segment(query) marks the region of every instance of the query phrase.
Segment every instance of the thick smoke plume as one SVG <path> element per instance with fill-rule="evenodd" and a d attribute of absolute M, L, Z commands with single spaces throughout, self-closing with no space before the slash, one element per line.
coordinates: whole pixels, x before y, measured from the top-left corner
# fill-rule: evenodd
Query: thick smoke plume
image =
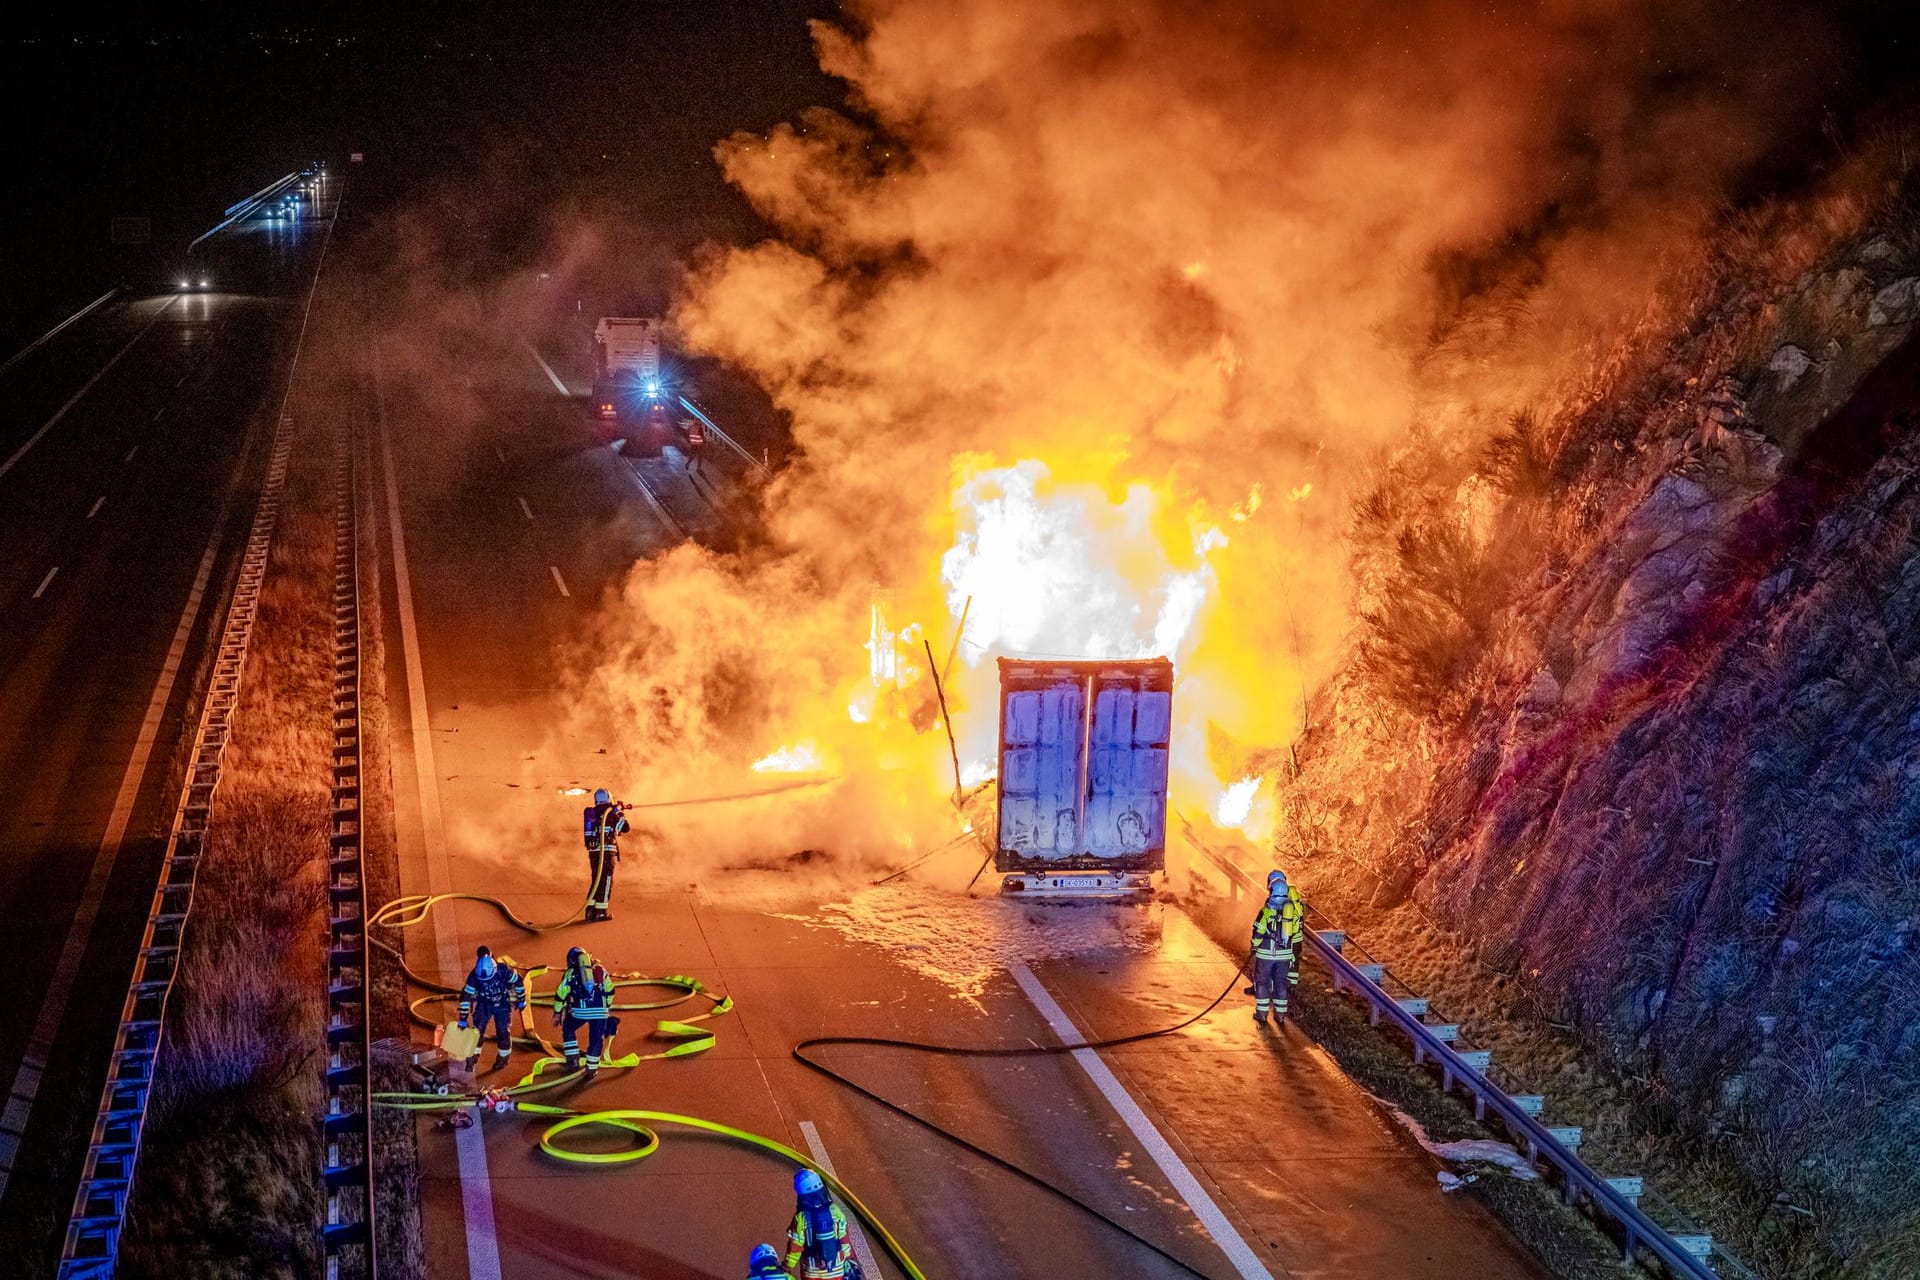
<path fill-rule="evenodd" d="M 785 818 L 778 842 L 880 850 L 934 842 L 953 832 L 946 742 L 933 725 L 924 639 L 941 665 L 967 611 L 949 696 L 969 783 L 992 763 L 995 652 L 1169 654 L 1180 671 L 1175 801 L 1202 807 L 1300 727 L 1303 688 L 1336 654 L 1353 609 L 1341 543 L 1347 501 L 1379 460 L 1409 446 L 1457 458 L 1512 412 L 1564 402 L 1581 365 L 1656 294 L 1665 270 L 1777 148 L 1816 121 L 1810 97 L 1839 61 L 1821 32 L 1783 6 L 1747 6 L 1735 40 L 1718 5 L 1570 0 L 1489 8 L 1451 3 L 1305 5 L 951 1 L 860 4 L 813 32 L 823 66 L 849 85 L 849 105 L 721 144 L 718 161 L 775 232 L 754 246 L 712 251 L 695 266 L 673 316 L 686 343 L 748 370 L 790 414 L 801 457 L 768 492 L 771 549 L 731 558 L 688 547 L 637 567 L 607 626 L 595 688 L 611 691 L 650 767 L 738 768 L 773 751 L 850 780 Z"/>

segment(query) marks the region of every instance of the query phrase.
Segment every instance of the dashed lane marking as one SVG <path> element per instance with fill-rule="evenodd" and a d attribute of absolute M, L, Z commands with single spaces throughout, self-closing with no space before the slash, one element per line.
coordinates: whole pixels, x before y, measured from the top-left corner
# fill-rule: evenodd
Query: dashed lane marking
<path fill-rule="evenodd" d="M 140 447 L 136 442 L 123 457 L 123 464 L 131 462 Z"/>
<path fill-rule="evenodd" d="M 883 1274 L 857 1218 L 849 1214 L 849 1226 L 852 1242 L 863 1272 L 866 1276 L 879 1277 Z M 801 1119 L 799 1126 L 811 1156 L 816 1163 L 829 1174 L 838 1178 L 838 1174 L 813 1122 Z"/>
<path fill-rule="evenodd" d="M 524 496 L 519 496 L 517 500 L 522 511 L 526 519 L 530 522 L 534 520 L 534 515 L 529 506 Z"/>
<path fill-rule="evenodd" d="M 159 674 L 80 901 L 75 910 L 26 1049 L 9 1088 L 0 1125 L 0 1198 L 4 1195 L 13 1164 L 40 1086 L 134 807 L 183 659 L 188 639 L 199 616 L 222 541 L 226 510 L 222 507 L 178 623 L 167 658 Z"/>
<path fill-rule="evenodd" d="M 92 505 L 87 514 L 86 519 L 90 520 L 98 513 L 105 501 L 105 495 L 101 495 Z"/>
<path fill-rule="evenodd" d="M 141 340 L 177 298 L 169 297 L 137 332 L 30 437 L 10 456 L 0 464 L 0 477 L 11 470 L 39 440 L 43 437 Z"/>
<path fill-rule="evenodd" d="M 1096 1051 L 1080 1047 L 1071 1054 L 1215 1242 L 1242 1280 L 1273 1280 L 1271 1274 L 1179 1156 L 1130 1095 Z M 1065 1045 L 1085 1045 L 1085 1038 L 1073 1021 L 1025 964 L 1015 960 L 1008 969 L 1023 992 Z"/>
<path fill-rule="evenodd" d="M 49 570 L 32 595 L 32 599 L 40 599 L 59 571 L 59 566 L 55 566 Z"/>
<path fill-rule="evenodd" d="M 525 344 L 528 350 L 560 395 L 567 398 L 572 394 L 566 384 L 544 359 L 529 341 Z"/>
<path fill-rule="evenodd" d="M 570 598 L 570 592 L 557 566 L 550 565 L 549 568 L 560 594 L 564 598 Z"/>

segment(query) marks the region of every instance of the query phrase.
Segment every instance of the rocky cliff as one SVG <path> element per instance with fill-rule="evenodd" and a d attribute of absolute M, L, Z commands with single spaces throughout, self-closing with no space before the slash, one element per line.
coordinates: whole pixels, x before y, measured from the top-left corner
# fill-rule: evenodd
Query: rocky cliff
<path fill-rule="evenodd" d="M 1602 1069 L 1631 1084 L 1620 1123 L 1717 1156 L 1752 1184 L 1738 1221 L 1712 1224 L 1743 1241 L 1768 1274 L 1920 1275 L 1920 1012 L 1920 316 L 1920 231 L 1911 177 L 1900 172 L 1849 220 L 1808 204 L 1730 232 L 1676 328 L 1595 376 L 1592 394 L 1550 415 L 1520 415 L 1475 454 L 1451 466 L 1403 460 L 1358 508 L 1353 539 L 1364 614 L 1350 662 L 1320 695 L 1296 763 L 1282 769 L 1280 858 L 1299 867 L 1318 900 L 1386 927 L 1397 912 L 1437 920 L 1466 940 L 1454 967 L 1472 967 L 1483 1015 L 1567 1028 Z"/>

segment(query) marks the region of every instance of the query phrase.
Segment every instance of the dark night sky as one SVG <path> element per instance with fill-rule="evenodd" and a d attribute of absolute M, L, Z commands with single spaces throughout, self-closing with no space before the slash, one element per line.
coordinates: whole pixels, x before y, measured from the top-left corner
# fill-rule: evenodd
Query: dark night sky
<path fill-rule="evenodd" d="M 0 349 L 10 349 L 118 276 L 172 274 L 172 264 L 136 263 L 106 246 L 107 218 L 118 213 L 151 216 L 157 245 L 180 244 L 216 221 L 222 208 L 296 164 L 358 148 L 407 178 L 389 189 L 425 191 L 466 183 L 475 215 L 532 228 L 554 208 L 616 209 L 677 255 L 705 238 L 736 240 L 756 233 L 754 218 L 717 175 L 710 148 L 736 129 L 761 130 L 811 104 L 837 102 L 842 88 L 817 70 L 806 21 L 835 12 L 832 0 L 631 0 L 623 4 L 337 3 L 321 6 L 263 2 L 158 6 L 127 22 L 103 7 L 48 6 L 41 17 L 10 18 L 0 33 L 0 100 L 12 125 L 0 139 L 9 200 L 0 203 Z M 1836 109 L 1865 99 L 1912 68 L 1891 16 L 1903 0 L 1838 0 L 1822 7 L 1855 55 L 1856 82 L 1833 86 Z M 1728 0 L 1727 39 L 1738 39 L 1741 3 Z"/>
<path fill-rule="evenodd" d="M 214 223 L 224 207 L 296 164 L 357 149 L 409 174 L 407 188 L 463 183 L 485 186 L 490 217 L 534 221 L 556 205 L 616 208 L 681 252 L 705 236 L 736 240 L 755 231 L 752 216 L 719 178 L 710 148 L 735 129 L 762 129 L 811 103 L 835 101 L 839 91 L 816 67 L 806 22 L 834 6 L 790 0 L 660 0 L 622 5 L 552 4 L 490 7 L 441 3 L 386 6 L 183 5 L 127 23 L 83 12 L 9 22 L 0 42 L 0 100 L 13 124 L 0 143 L 11 198 L 0 209 L 0 254 L 10 287 L 0 295 L 0 348 L 9 348 L 119 274 L 138 269 L 106 246 L 107 218 L 120 213 L 152 217 L 157 245 L 181 242 Z"/>

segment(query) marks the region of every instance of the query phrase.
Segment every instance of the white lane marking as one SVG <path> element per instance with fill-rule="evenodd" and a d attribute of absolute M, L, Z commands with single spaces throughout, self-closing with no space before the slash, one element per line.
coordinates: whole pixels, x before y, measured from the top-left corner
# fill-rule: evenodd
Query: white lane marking
<path fill-rule="evenodd" d="M 105 495 L 101 495 L 92 505 L 87 514 L 86 519 L 91 520 L 98 513 L 105 501 Z"/>
<path fill-rule="evenodd" d="M 189 373 L 183 373 L 176 382 L 176 387 L 184 385 L 190 375 L 190 371 Z"/>
<path fill-rule="evenodd" d="M 140 447 L 136 442 L 123 457 L 123 464 L 130 463 Z"/>
<path fill-rule="evenodd" d="M 570 598 L 570 592 L 557 566 L 550 565 L 549 568 L 560 594 L 564 598 Z"/>
<path fill-rule="evenodd" d="M 1220 1210 L 1215 1202 L 1093 1049 L 1078 1048 L 1071 1054 L 1202 1224 L 1243 1280 L 1273 1280 L 1269 1271 Z M 1017 984 L 1065 1045 L 1085 1044 L 1085 1038 L 1071 1019 L 1025 964 L 1016 960 L 1008 967 Z"/>
<path fill-rule="evenodd" d="M 166 411 L 164 406 L 156 410 L 151 421 L 157 421 L 163 416 Z"/>
<path fill-rule="evenodd" d="M 572 394 L 566 384 L 543 358 L 531 342 L 525 342 L 527 349 L 539 365 L 560 395 L 568 398 Z"/>
<path fill-rule="evenodd" d="M 59 566 L 55 566 L 49 570 L 32 595 L 32 599 L 40 599 L 59 571 Z"/>
<path fill-rule="evenodd" d="M 521 496 L 517 498 L 520 507 L 526 519 L 530 522 L 534 520 L 534 516 L 525 498 Z"/>
<path fill-rule="evenodd" d="M 160 729 L 161 721 L 182 664 L 188 640 L 199 615 L 227 525 L 227 508 L 223 505 L 178 623 L 165 663 L 159 674 L 79 904 L 73 916 L 24 1056 L 9 1089 L 0 1136 L 0 1198 L 4 1195 L 18 1141 L 25 1132 L 29 1116 L 85 952 Z"/>
<path fill-rule="evenodd" d="M 4 1197 L 9 1174 L 87 946 L 159 729 L 160 722 L 182 663 L 186 645 L 201 608 L 235 500 L 236 483 L 245 466 L 244 454 L 218 508 L 209 540 L 152 697 L 83 894 L 70 925 L 25 1056 L 17 1069 L 0 1122 L 0 1196 Z M 331 234 L 322 247 L 296 340 L 281 404 L 282 419 L 291 395 L 320 273 Z"/>
<path fill-rule="evenodd" d="M 507 461 L 506 457 L 498 445 L 494 445 L 493 450 L 501 465 L 506 465 Z"/>
<path fill-rule="evenodd" d="M 0 374 L 4 372 L 33 351 L 53 338 L 61 332 L 96 309 L 121 290 L 116 286 L 71 315 L 0 364 Z"/>
<path fill-rule="evenodd" d="M 0 477 L 4 475 L 15 466 L 26 453 L 85 396 L 90 389 L 115 366 L 134 345 L 139 342 L 177 298 L 170 297 L 154 313 L 147 323 L 42 425 L 34 434 L 0 465 Z"/>
<path fill-rule="evenodd" d="M 685 540 L 688 536 L 684 528 L 668 513 L 651 486 L 640 473 L 638 461 L 634 459 L 624 459 L 628 472 L 643 500 L 670 536 L 677 540 Z"/>
<path fill-rule="evenodd" d="M 440 895 L 451 890 L 450 866 L 443 836 L 443 816 L 433 756 L 432 741 L 401 509 L 377 363 L 374 379 L 395 586 L 408 691 L 409 719 L 429 892 Z M 477 1123 L 455 1132 L 470 1280 L 503 1280 L 483 1128 Z M 451 914 L 435 929 L 437 962 L 442 975 L 460 973 L 461 946 Z"/>
<path fill-rule="evenodd" d="M 875 1278 L 883 1276 L 874 1254 L 864 1234 L 857 1216 L 849 1214 L 849 1227 L 852 1243 L 864 1274 Z M 799 1126 L 813 1160 L 829 1174 L 837 1178 L 838 1174 L 813 1122 L 801 1119 Z"/>

